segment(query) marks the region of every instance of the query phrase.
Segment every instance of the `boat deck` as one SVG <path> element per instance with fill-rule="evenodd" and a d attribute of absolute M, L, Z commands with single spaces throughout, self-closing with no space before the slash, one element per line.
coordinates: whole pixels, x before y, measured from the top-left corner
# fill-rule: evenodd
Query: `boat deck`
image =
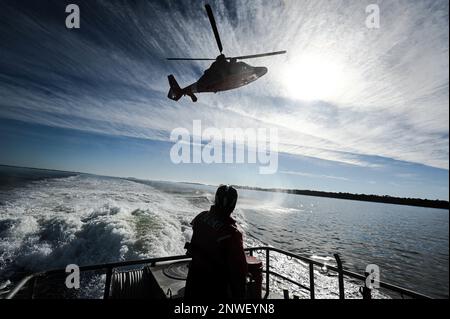
<path fill-rule="evenodd" d="M 190 258 L 185 255 L 164 257 L 80 267 L 81 278 L 97 278 L 97 288 L 99 283 L 104 282 L 103 295 L 104 299 L 128 298 L 171 299 L 183 298 L 188 263 Z M 367 293 L 359 297 L 372 299 L 371 289 L 364 287 L 368 274 L 362 275 L 343 269 L 339 256 L 335 255 L 337 266 L 331 266 L 304 256 L 297 255 L 272 247 L 254 247 L 245 249 L 250 256 L 256 253 L 263 264 L 263 270 L 262 299 L 281 299 L 300 298 L 294 295 L 289 296 L 289 291 L 283 290 L 284 295 L 279 295 L 279 290 L 271 286 L 274 280 L 283 282 L 288 286 L 296 287 L 296 291 L 302 291 L 301 297 L 315 299 L 316 292 L 315 279 L 318 274 L 318 269 L 327 268 L 329 272 L 333 272 L 337 281 L 340 299 L 345 299 L 345 285 L 344 277 L 361 283 L 361 287 L 365 288 Z M 67 288 L 65 282 L 67 275 L 64 268 L 26 276 L 7 294 L 6 299 L 19 298 L 86 298 L 81 292 L 76 290 Z M 309 282 L 299 282 L 285 274 L 280 273 L 270 261 L 274 254 L 283 255 L 291 260 L 296 260 L 304 265 L 309 276 Z M 402 298 L 429 298 L 428 296 L 400 287 L 385 282 L 379 281 L 380 288 Z"/>

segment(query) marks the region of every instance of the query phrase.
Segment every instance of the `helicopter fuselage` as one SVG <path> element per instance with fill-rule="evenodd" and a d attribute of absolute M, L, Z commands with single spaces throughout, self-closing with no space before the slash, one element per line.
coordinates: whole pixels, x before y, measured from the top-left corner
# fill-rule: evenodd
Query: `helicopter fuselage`
<path fill-rule="evenodd" d="M 258 79 L 267 73 L 267 67 L 254 67 L 242 62 L 222 62 L 216 61 L 209 69 L 208 68 L 199 80 L 188 87 L 193 93 L 208 92 L 217 92 L 231 90 L 248 84 Z"/>
<path fill-rule="evenodd" d="M 267 67 L 254 67 L 242 62 L 231 61 L 229 62 L 224 59 L 217 58 L 215 62 L 204 73 L 199 79 L 198 81 L 182 89 L 178 85 L 173 75 L 169 76 L 169 81 L 171 84 L 171 89 L 168 95 L 169 99 L 178 100 L 183 95 L 190 96 L 193 101 L 198 101 L 194 93 L 211 92 L 215 93 L 229 90 L 241 87 L 253 82 L 267 73 Z"/>

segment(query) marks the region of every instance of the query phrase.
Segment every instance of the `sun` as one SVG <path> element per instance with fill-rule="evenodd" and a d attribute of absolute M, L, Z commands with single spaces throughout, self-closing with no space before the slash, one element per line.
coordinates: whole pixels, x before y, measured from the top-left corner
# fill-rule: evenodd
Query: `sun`
<path fill-rule="evenodd" d="M 304 56 L 295 57 L 287 64 L 282 74 L 285 92 L 288 96 L 295 99 L 312 101 L 315 100 L 321 100 L 326 101 L 331 100 L 338 95 L 347 81 L 344 64 L 336 62 L 332 57 L 328 57 L 321 55 L 302 55 Z"/>

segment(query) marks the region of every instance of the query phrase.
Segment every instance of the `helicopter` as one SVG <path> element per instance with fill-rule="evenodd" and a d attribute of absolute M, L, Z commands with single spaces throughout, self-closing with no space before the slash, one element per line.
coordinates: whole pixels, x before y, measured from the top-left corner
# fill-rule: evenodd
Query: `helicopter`
<path fill-rule="evenodd" d="M 194 93 L 208 92 L 212 92 L 216 93 L 221 91 L 225 91 L 241 87 L 254 81 L 266 74 L 268 70 L 266 67 L 254 67 L 238 60 L 249 59 L 284 54 L 288 51 L 280 51 L 243 56 L 227 57 L 223 54 L 223 49 L 222 44 L 212 10 L 209 4 L 205 4 L 205 8 L 219 49 L 220 55 L 215 58 L 167 58 L 167 60 L 176 61 L 214 61 L 211 65 L 198 80 L 198 81 L 184 88 L 181 88 L 172 74 L 168 76 L 170 88 L 168 95 L 169 99 L 177 101 L 183 96 L 189 96 L 194 103 L 198 100 Z"/>

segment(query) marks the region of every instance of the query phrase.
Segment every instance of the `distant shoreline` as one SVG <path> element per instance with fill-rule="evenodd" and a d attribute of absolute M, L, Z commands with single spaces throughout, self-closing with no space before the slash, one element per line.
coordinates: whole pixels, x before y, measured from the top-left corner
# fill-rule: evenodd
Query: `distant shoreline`
<path fill-rule="evenodd" d="M 351 200 L 399 205 L 431 208 L 444 209 L 449 210 L 449 201 L 441 200 L 436 200 L 413 198 L 403 198 L 384 195 L 385 196 L 377 195 L 358 194 L 338 192 L 331 192 L 308 190 L 274 188 L 266 188 L 245 186 L 235 185 L 235 187 L 241 189 L 261 191 L 309 196 Z M 66 171 L 51 169 L 40 168 L 24 167 L 0 164 L 0 167 L 6 167 L 19 169 L 42 170 L 40 171 L 58 172 L 68 174 L 82 174 L 97 175 L 88 173 Z M 199 185 L 208 185 L 203 183 L 189 182 L 183 182 L 179 181 L 174 183 L 179 183 Z M 113 177 L 115 176 L 104 176 L 107 177 Z M 175 182 L 173 181 L 164 181 L 167 182 Z M 130 178 L 138 180 L 137 178 Z M 123 178 L 121 177 L 114 177 L 117 178 Z"/>
<path fill-rule="evenodd" d="M 449 210 L 449 202 L 444 200 L 434 200 L 414 198 L 403 198 L 384 195 L 385 196 L 378 195 L 356 194 L 351 193 L 333 192 L 306 190 L 291 189 L 269 188 L 265 188 L 242 186 L 236 186 L 237 188 L 250 190 L 274 192 L 317 197 L 322 197 L 340 199 L 380 203 L 419 207 L 443 209 Z"/>

